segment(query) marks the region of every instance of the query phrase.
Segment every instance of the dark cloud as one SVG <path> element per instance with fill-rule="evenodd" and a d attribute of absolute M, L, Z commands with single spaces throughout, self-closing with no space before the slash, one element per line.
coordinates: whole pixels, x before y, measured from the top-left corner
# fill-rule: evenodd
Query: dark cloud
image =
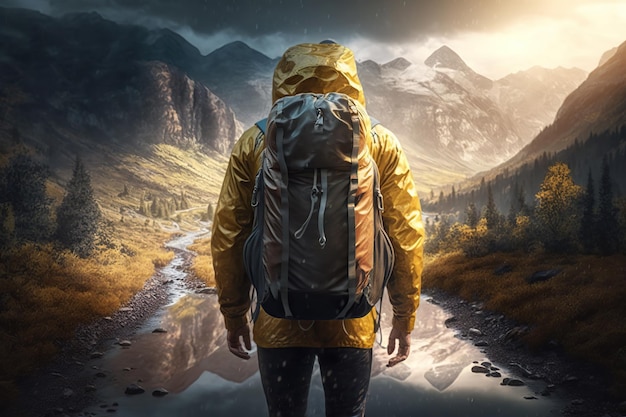
<path fill-rule="evenodd" d="M 386 42 L 401 42 L 420 39 L 425 36 L 450 35 L 460 31 L 490 31 L 532 14 L 560 12 L 549 5 L 556 3 L 540 0 L 509 1 L 505 0 L 351 0 L 177 0 L 10 0 L 15 4 L 41 4 L 40 8 L 58 14 L 70 11 L 97 10 L 110 17 L 115 16 L 119 20 L 125 16 L 129 20 L 146 22 L 152 19 L 160 22 L 167 21 L 174 25 L 187 26 L 200 35 L 210 35 L 227 29 L 247 37 L 254 37 L 280 33 L 288 35 L 319 34 L 330 37 L 343 37 L 355 35 Z"/>

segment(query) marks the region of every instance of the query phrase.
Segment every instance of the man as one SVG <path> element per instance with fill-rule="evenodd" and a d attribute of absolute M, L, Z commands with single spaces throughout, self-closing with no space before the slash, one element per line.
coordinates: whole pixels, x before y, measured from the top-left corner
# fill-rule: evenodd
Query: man
<path fill-rule="evenodd" d="M 374 308 L 366 317 L 343 320 L 307 321 L 281 319 L 270 316 L 262 308 L 252 330 L 258 349 L 259 367 L 270 416 L 305 416 L 308 392 L 315 358 L 319 362 L 325 394 L 326 415 L 334 417 L 363 416 L 370 377 L 375 330 L 376 314 Z M 220 306 L 225 322 L 229 351 L 243 359 L 248 359 L 251 346 L 248 314 L 250 307 L 250 282 L 244 273 L 243 246 L 252 229 L 253 211 L 250 205 L 255 176 L 260 166 L 263 147 L 263 132 L 254 125 L 245 132 L 233 148 L 214 216 L 211 245 Z M 393 310 L 392 329 L 389 336 L 388 352 L 391 356 L 397 348 L 397 354 L 389 359 L 388 366 L 393 366 L 409 357 L 410 337 L 420 296 L 424 231 L 419 200 L 408 163 L 397 139 L 391 132 L 379 124 L 372 129 L 371 153 L 379 168 L 385 210 L 383 214 L 385 227 L 392 241 L 396 256 L 394 270 L 387 287 Z M 330 41 L 317 44 L 303 44 L 288 48 L 274 71 L 272 95 L 273 102 L 283 97 L 304 93 L 341 92 L 366 105 L 352 50 Z"/>

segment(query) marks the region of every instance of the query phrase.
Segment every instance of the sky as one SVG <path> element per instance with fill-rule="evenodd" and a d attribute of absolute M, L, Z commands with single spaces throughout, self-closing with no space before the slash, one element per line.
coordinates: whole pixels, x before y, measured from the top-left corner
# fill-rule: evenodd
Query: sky
<path fill-rule="evenodd" d="M 240 40 L 272 58 L 280 56 L 287 47 L 302 42 L 316 42 L 330 38 L 351 48 L 359 61 L 371 59 L 382 64 L 400 56 L 419 64 L 443 44 L 449 46 L 476 72 L 494 79 L 538 65 L 546 68 L 575 67 L 590 71 L 595 68 L 604 52 L 626 41 L 626 0 L 176 0 L 0 0 L 0 6 L 30 8 L 55 16 L 77 11 L 96 11 L 106 18 L 123 23 L 141 24 L 152 28 L 167 27 L 179 33 L 205 54 L 231 41 Z"/>

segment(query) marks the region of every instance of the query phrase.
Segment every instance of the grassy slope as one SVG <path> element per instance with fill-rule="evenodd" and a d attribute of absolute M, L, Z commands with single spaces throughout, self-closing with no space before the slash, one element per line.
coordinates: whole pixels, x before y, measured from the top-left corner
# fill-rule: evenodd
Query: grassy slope
<path fill-rule="evenodd" d="M 67 252 L 59 252 L 50 245 L 30 245 L 0 254 L 0 290 L 2 305 L 0 314 L 0 401 L 8 401 L 16 393 L 12 381 L 50 359 L 57 351 L 59 342 L 72 336 L 76 326 L 99 317 L 110 315 L 129 300 L 154 273 L 156 268 L 166 265 L 174 255 L 162 245 L 176 232 L 198 228 L 201 214 L 206 213 L 207 205 L 216 201 L 227 160 L 221 155 L 209 155 L 193 150 L 183 150 L 167 145 L 157 145 L 143 154 L 115 153 L 108 149 L 81 155 L 90 174 L 96 198 L 106 219 L 114 224 L 113 240 L 117 245 L 116 249 L 103 251 L 88 259 L 80 259 Z M 152 219 L 136 213 L 142 195 L 150 193 L 164 199 L 178 196 L 184 191 L 190 203 L 191 209 L 172 214 L 171 219 Z M 48 193 L 58 205 L 64 194 L 63 185 L 71 173 L 70 165 L 56 172 L 48 186 Z M 125 184 L 129 190 L 129 195 L 121 195 Z"/>
<path fill-rule="evenodd" d="M 479 258 L 468 258 L 461 254 L 450 254 L 427 261 L 424 273 L 424 288 L 438 288 L 468 300 L 483 302 L 486 309 L 500 312 L 531 328 L 525 339 L 530 348 L 539 348 L 550 340 L 557 340 L 568 353 L 574 357 L 600 365 L 611 371 L 615 377 L 613 390 L 617 393 L 626 391 L 626 302 L 626 278 L 624 271 L 626 256 L 618 255 L 608 257 L 513 253 L 502 254 L 498 253 Z M 530 284 L 525 280 L 535 272 L 558 268 L 559 273 L 548 281 Z M 512 271 L 498 276 L 493 272 L 504 265 L 510 266 Z"/>

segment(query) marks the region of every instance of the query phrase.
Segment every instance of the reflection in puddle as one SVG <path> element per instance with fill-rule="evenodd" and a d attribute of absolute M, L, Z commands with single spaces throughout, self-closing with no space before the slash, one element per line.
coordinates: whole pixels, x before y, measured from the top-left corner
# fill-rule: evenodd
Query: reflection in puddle
<path fill-rule="evenodd" d="M 216 295 L 194 295 L 182 296 L 159 317 L 160 321 L 145 328 L 134 338 L 131 347 L 114 349 L 105 358 L 103 368 L 112 374 L 113 383 L 99 392 L 109 404 L 116 403 L 117 416 L 185 416 L 189 415 L 224 416 L 267 416 L 258 370 L 256 352 L 248 362 L 231 355 L 226 346 L 223 322 Z M 559 415 L 560 404 L 553 398 L 540 397 L 536 400 L 524 400 L 523 396 L 534 395 L 532 387 L 500 387 L 501 378 L 490 378 L 471 372 L 472 362 L 487 360 L 473 344 L 455 337 L 455 332 L 445 327 L 444 322 L 449 315 L 439 307 L 424 301 L 419 308 L 416 328 L 412 334 L 412 352 L 407 360 L 392 368 L 387 368 L 388 355 L 383 347 L 376 345 L 366 416 L 438 416 L 447 415 L 480 416 L 544 416 Z M 308 417 L 324 416 L 323 393 L 317 365 L 311 389 Z M 391 306 L 384 304 L 382 322 L 384 346 L 391 324 Z M 135 382 L 146 389 L 146 393 L 134 396 L 124 396 L 125 387 Z M 165 388 L 171 393 L 164 398 L 156 398 L 149 394 L 157 388 Z M 168 333 L 151 333 L 155 327 L 163 327 Z M 104 413 L 102 408 L 88 411 Z M 543 387 L 534 387 L 537 392 Z"/>
<path fill-rule="evenodd" d="M 165 329 L 167 333 L 142 333 L 134 340 L 131 348 L 121 350 L 112 357 L 108 365 L 113 370 L 131 369 L 117 376 L 119 382 L 128 383 L 141 379 L 141 385 L 147 389 L 164 388 L 173 393 L 180 393 L 186 390 L 205 372 L 210 372 L 228 381 L 240 383 L 249 378 L 257 372 L 256 356 L 248 361 L 239 360 L 230 353 L 226 346 L 222 318 L 220 314 L 216 296 L 194 295 L 187 295 L 171 306 L 162 317 L 159 327 Z"/>

